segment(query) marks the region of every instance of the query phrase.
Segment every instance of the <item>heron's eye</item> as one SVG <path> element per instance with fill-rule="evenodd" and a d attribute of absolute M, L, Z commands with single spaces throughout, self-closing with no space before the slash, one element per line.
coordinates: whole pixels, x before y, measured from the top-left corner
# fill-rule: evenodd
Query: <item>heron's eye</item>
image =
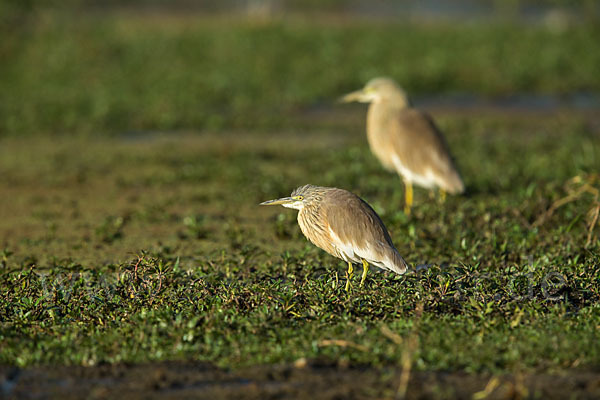
<path fill-rule="evenodd" d="M 301 201 L 305 198 L 301 195 L 298 195 L 293 198 L 296 200 L 297 200 Z"/>

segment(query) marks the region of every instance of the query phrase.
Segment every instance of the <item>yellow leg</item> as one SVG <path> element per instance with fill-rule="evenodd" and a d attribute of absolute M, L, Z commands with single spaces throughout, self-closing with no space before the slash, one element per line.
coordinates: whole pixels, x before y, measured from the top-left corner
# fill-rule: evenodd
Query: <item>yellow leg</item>
<path fill-rule="evenodd" d="M 349 262 L 348 263 L 347 280 L 345 288 L 346 292 L 347 290 L 348 292 L 351 285 L 351 280 L 354 274 L 354 271 L 353 264 Z"/>
<path fill-rule="evenodd" d="M 439 192 L 440 199 L 440 203 L 444 204 L 443 203 L 445 202 L 447 195 L 446 197 L 446 192 L 442 189 L 440 189 Z"/>
<path fill-rule="evenodd" d="M 367 261 L 363 259 L 362 261 L 363 267 L 363 271 L 361 280 L 360 285 L 360 287 L 362 287 L 364 283 L 369 269 L 369 265 Z"/>
<path fill-rule="evenodd" d="M 404 212 L 408 215 L 412 214 L 411 213 L 411 209 L 413 202 L 413 190 L 412 183 L 407 181 L 405 181 L 405 201 Z"/>

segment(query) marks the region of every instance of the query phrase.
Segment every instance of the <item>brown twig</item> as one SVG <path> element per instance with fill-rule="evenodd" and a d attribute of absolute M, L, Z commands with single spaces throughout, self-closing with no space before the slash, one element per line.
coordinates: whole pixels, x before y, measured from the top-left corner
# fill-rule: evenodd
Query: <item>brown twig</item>
<path fill-rule="evenodd" d="M 319 341 L 318 344 L 319 347 L 332 346 L 345 347 L 354 348 L 361 351 L 368 351 L 368 348 L 366 346 L 362 345 L 352 342 L 344 340 L 336 339 L 327 339 Z"/>
<path fill-rule="evenodd" d="M 136 280 L 137 278 L 137 271 L 140 263 L 144 258 L 144 256 L 142 255 L 137 257 L 139 258 L 138 259 L 134 266 L 134 274 Z"/>
<path fill-rule="evenodd" d="M 588 193 L 593 195 L 597 203 L 600 196 L 600 190 L 591 183 L 596 183 L 598 176 L 596 175 L 591 175 L 585 180 L 580 176 L 576 176 L 567 182 L 567 187 L 576 184 L 581 184 L 581 186 L 575 191 L 562 198 L 557 200 L 541 215 L 537 218 L 531 226 L 532 228 L 538 227 L 545 223 L 554 213 L 559 208 L 567 204 L 580 198 L 583 194 Z"/>
<path fill-rule="evenodd" d="M 399 335 L 392 331 L 386 326 L 382 326 L 380 330 L 382 334 L 395 343 L 400 346 L 403 342 L 403 340 Z"/>
<path fill-rule="evenodd" d="M 412 368 L 413 357 L 418 345 L 418 335 L 420 322 L 423 311 L 423 306 L 420 302 L 417 306 L 415 316 L 415 324 L 407 339 L 405 340 L 386 326 L 381 326 L 381 333 L 397 345 L 400 346 L 406 341 L 406 345 L 402 353 L 401 362 L 402 369 L 401 372 L 398 387 L 396 391 L 396 399 L 404 399 L 406 396 Z"/>
<path fill-rule="evenodd" d="M 541 216 L 537 218 L 531 226 L 534 228 L 540 226 L 546 222 L 554 213 L 557 209 L 571 202 L 576 200 L 581 197 L 581 195 L 587 191 L 585 185 L 577 191 L 555 201 Z"/>
<path fill-rule="evenodd" d="M 493 392 L 500 384 L 500 380 L 497 377 L 493 376 L 488 382 L 485 388 L 481 391 L 474 393 L 472 397 L 473 399 L 474 400 L 482 400 L 488 398 Z"/>
<path fill-rule="evenodd" d="M 589 227 L 588 234 L 586 242 L 585 247 L 586 248 L 591 244 L 593 231 L 598 221 L 600 213 L 600 203 L 593 209 L 592 214 L 593 214 L 591 222 Z"/>

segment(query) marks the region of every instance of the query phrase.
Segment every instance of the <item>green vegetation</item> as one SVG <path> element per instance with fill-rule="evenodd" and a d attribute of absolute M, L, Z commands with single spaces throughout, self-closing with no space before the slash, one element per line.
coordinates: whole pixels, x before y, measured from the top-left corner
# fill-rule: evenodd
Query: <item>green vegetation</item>
<path fill-rule="evenodd" d="M 600 90 L 600 52 L 592 51 L 600 40 L 599 25 L 585 24 L 557 33 L 540 26 L 473 24 L 426 26 L 415 24 L 397 25 L 376 23 L 310 22 L 302 19 L 267 22 L 195 17 L 171 17 L 40 12 L 18 20 L 0 44 L 0 56 L 9 62 L 0 65 L 0 135 L 59 134 L 97 134 L 155 130 L 259 130 L 297 127 L 293 117 L 299 111 L 329 103 L 342 93 L 359 87 L 372 77 L 383 74 L 393 76 L 412 94 L 441 94 L 455 91 L 490 95 L 507 95 L 515 93 L 562 93 Z"/>
<path fill-rule="evenodd" d="M 518 371 L 597 367 L 600 354 L 597 331 L 600 321 L 598 226 L 590 232 L 593 212 L 598 206 L 599 142 L 576 115 L 538 119 L 450 115 L 439 118 L 464 172 L 470 193 L 467 197 L 450 197 L 443 207 L 424 190 L 418 190 L 415 216 L 408 220 L 401 211 L 402 190 L 399 178 L 382 170 L 365 145 L 361 124 L 341 129 L 355 119 L 341 119 L 338 129 L 328 133 L 135 137 L 98 140 L 3 140 L 0 150 L 2 175 L 0 190 L 13 200 L 3 206 L 2 258 L 0 310 L 2 314 L 0 362 L 14 364 L 92 364 L 104 362 L 180 359 L 209 360 L 226 367 L 293 361 L 305 357 L 381 366 L 399 364 L 406 347 L 392 339 L 416 337 L 414 368 L 421 370 Z M 401 253 L 414 265 L 431 264 L 430 269 L 401 277 L 374 272 L 366 288 L 344 293 L 344 265 L 308 243 L 299 232 L 293 210 L 259 208 L 258 202 L 284 194 L 307 182 L 351 188 L 374 206 L 387 224 Z M 571 194 L 573 200 L 548 213 L 553 203 Z"/>

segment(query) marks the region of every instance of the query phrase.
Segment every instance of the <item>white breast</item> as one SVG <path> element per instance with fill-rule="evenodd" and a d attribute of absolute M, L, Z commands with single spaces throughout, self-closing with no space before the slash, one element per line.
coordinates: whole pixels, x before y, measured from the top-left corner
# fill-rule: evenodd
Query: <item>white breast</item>
<path fill-rule="evenodd" d="M 413 171 L 405 166 L 397 155 L 393 155 L 392 160 L 397 171 L 405 180 L 411 183 L 414 183 L 422 187 L 428 188 L 432 188 L 436 186 L 438 180 L 436 176 L 430 168 L 426 169 L 424 174 L 418 174 Z"/>

